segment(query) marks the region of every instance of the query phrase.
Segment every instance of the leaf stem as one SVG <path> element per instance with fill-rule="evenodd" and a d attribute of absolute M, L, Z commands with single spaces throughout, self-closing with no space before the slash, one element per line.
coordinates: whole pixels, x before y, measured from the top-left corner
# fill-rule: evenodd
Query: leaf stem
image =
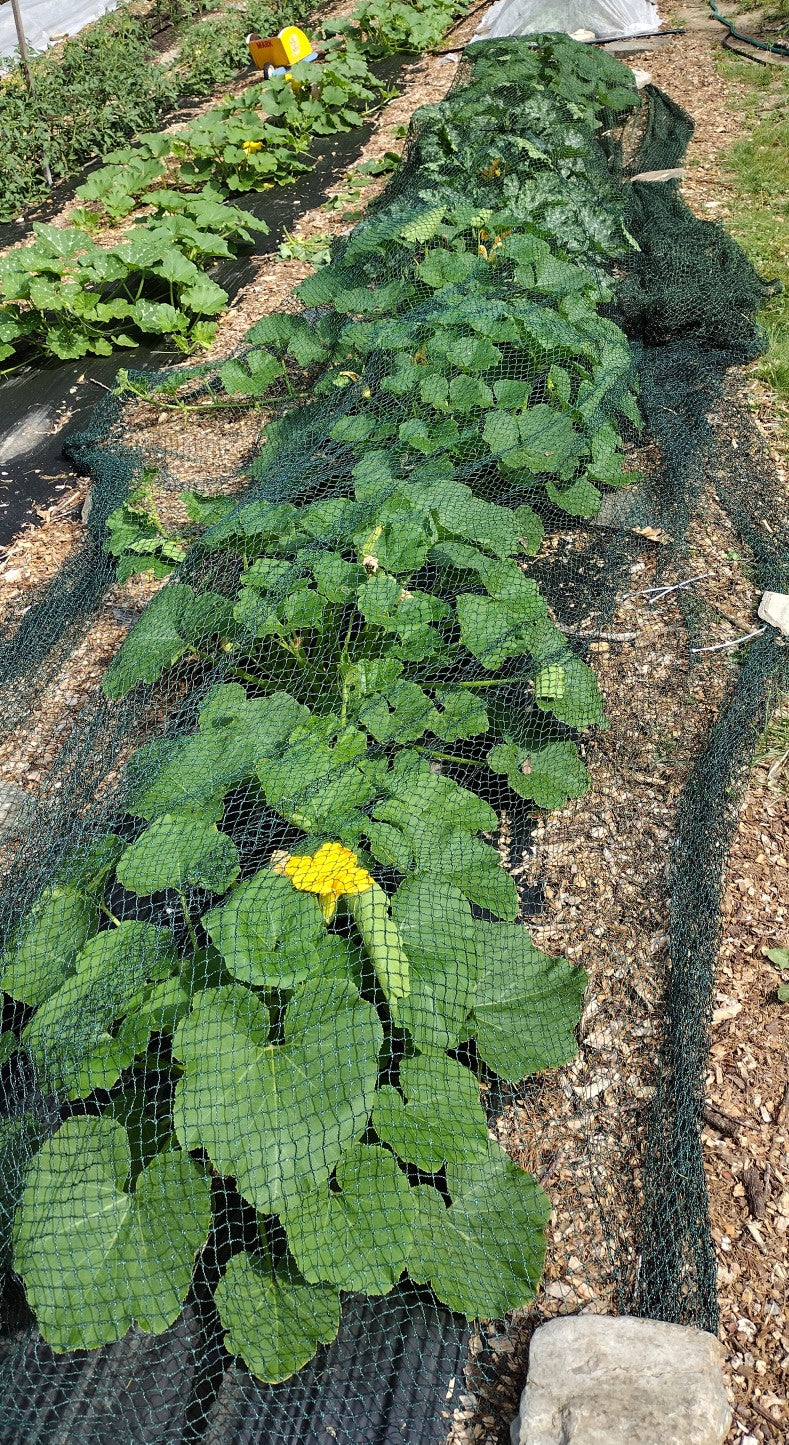
<path fill-rule="evenodd" d="M 254 675 L 242 669 L 236 667 L 228 669 L 231 675 L 249 683 L 259 686 L 264 685 L 264 679 Z"/>
<path fill-rule="evenodd" d="M 193 947 L 196 952 L 199 946 L 198 941 L 189 910 L 185 894 L 179 890 L 179 897 L 190 940 Z"/>
<path fill-rule="evenodd" d="M 341 695 L 341 726 L 346 727 L 348 704 L 350 693 L 350 682 L 347 671 L 343 673 Z M 354 618 L 351 614 L 345 639 L 340 657 L 340 667 L 349 660 L 348 650 L 354 624 Z"/>
<path fill-rule="evenodd" d="M 416 750 L 435 760 L 450 762 L 467 766 L 478 767 L 487 766 L 482 760 L 444 753 L 438 753 L 426 747 L 417 745 Z"/>
<path fill-rule="evenodd" d="M 509 678 L 494 678 L 492 679 L 482 679 L 466 681 L 459 681 L 458 686 L 469 688 L 478 687 L 511 686 L 513 679 Z"/>

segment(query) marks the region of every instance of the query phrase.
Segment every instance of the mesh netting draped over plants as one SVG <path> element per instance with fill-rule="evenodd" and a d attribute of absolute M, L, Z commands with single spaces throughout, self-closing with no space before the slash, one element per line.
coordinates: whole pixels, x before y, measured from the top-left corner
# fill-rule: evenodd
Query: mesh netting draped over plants
<path fill-rule="evenodd" d="M 448 99 L 415 115 L 404 162 L 378 203 L 298 292 L 294 309 L 263 317 L 238 353 L 215 366 L 128 377 L 71 449 L 94 483 L 84 548 L 2 636 L 4 760 L 32 734 L 41 753 L 40 778 L 7 816 L 3 841 L 0 1237 L 6 1274 L 0 1438 L 9 1440 L 443 1440 L 472 1322 L 527 1316 L 556 1263 L 554 1217 L 573 1233 L 580 1302 L 715 1328 L 717 1303 L 698 1133 L 721 877 L 738 781 L 772 680 L 787 674 L 779 634 L 767 627 L 732 668 L 706 653 L 711 617 L 693 590 L 674 591 L 673 654 L 657 657 L 649 634 L 621 630 L 621 608 L 689 576 L 712 477 L 716 525 L 736 538 L 758 588 L 787 589 L 786 550 L 766 459 L 726 390 L 727 369 L 759 353 L 755 314 L 765 287 L 721 228 L 693 219 L 671 182 L 634 179 L 678 163 L 691 132 L 687 116 L 608 56 L 554 35 L 471 47 Z M 702 723 L 680 759 L 666 742 L 661 787 L 675 844 L 658 903 L 625 894 L 631 943 L 615 932 L 615 910 L 583 945 L 580 892 L 617 865 L 614 844 L 647 854 L 653 825 L 630 793 L 608 840 L 589 821 L 595 798 L 615 798 L 673 698 L 683 709 L 695 685 Z M 577 934 L 551 949 L 545 911 L 556 875 L 574 879 Z M 108 659 L 99 690 L 72 714 L 75 662 L 93 647 Z M 655 906 L 671 953 L 638 982 L 639 928 L 656 938 Z M 624 1044 L 626 1064 L 601 1083 L 589 1056 Z M 141 581 L 148 601 L 138 616 L 118 584 Z M 741 437 L 733 468 L 714 423 L 726 411 L 725 438 Z"/>

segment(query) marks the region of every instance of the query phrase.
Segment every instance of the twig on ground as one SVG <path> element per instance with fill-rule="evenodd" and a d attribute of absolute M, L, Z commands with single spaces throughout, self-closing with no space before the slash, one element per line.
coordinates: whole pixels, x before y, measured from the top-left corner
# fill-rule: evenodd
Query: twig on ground
<path fill-rule="evenodd" d="M 705 1103 L 702 1110 L 702 1117 L 704 1122 L 721 1134 L 736 1140 L 740 1130 L 746 1127 L 745 1121 L 734 1117 L 725 1113 L 709 1103 Z"/>

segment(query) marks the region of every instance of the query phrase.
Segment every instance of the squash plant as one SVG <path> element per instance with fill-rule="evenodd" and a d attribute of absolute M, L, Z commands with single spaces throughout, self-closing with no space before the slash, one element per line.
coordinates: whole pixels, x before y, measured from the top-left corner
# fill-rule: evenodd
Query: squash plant
<path fill-rule="evenodd" d="M 477 1084 L 480 1069 L 513 1081 L 571 1058 L 585 975 L 535 948 L 518 922 L 517 890 L 490 841 L 498 816 L 479 791 L 453 778 L 441 758 L 472 774 L 505 766 L 542 807 L 583 793 L 589 781 L 576 747 L 533 721 L 551 711 L 582 727 L 604 716 L 594 675 L 574 657 L 515 558 L 539 539 L 530 509 L 495 507 L 461 486 L 413 480 L 382 500 L 367 479 L 341 507 L 250 502 L 208 527 L 200 548 L 226 576 L 228 551 L 245 560 L 236 597 L 175 582 L 156 595 L 105 675 L 105 693 L 115 699 L 196 652 L 223 659 L 227 678 L 205 696 L 194 731 L 143 746 L 129 764 L 126 821 L 67 865 L 8 944 L 1 983 L 7 994 L 37 1007 L 20 1036 L 44 1088 L 79 1104 L 32 1160 L 15 1225 L 14 1261 L 45 1337 L 56 1349 L 97 1346 L 121 1335 L 133 1320 L 155 1333 L 173 1322 L 186 1296 L 195 1255 L 208 1242 L 212 1212 L 239 1196 L 258 1218 L 259 1239 L 233 1255 L 214 1292 L 228 1347 L 266 1381 L 286 1378 L 337 1332 L 342 1291 L 388 1292 L 404 1271 L 468 1316 L 502 1314 L 531 1298 L 539 1278 L 549 1204 L 539 1187 L 489 1139 Z M 512 658 L 533 660 L 532 735 L 497 743 L 488 684 L 513 694 Z M 472 586 L 457 596 L 418 589 L 412 575 L 441 546 L 475 551 Z M 156 1130 L 127 1126 L 130 1092 L 143 1110 L 156 1107 Z M 85 1224 L 101 1200 L 101 1273 L 90 1266 L 97 1243 Z"/>
<path fill-rule="evenodd" d="M 142 748 L 133 760 L 128 803 L 136 834 L 108 835 L 70 861 L 7 946 L 1 980 L 7 994 L 38 1005 L 21 1036 L 43 1088 L 75 1103 L 32 1160 L 14 1229 L 14 1260 L 45 1338 L 57 1349 L 94 1347 L 119 1337 L 133 1321 L 156 1333 L 176 1319 L 211 1226 L 211 1198 L 240 1196 L 258 1216 L 260 1240 L 233 1256 L 215 1292 L 230 1347 L 266 1380 L 284 1379 L 337 1331 L 341 1290 L 387 1293 L 406 1268 L 456 1311 L 496 1316 L 530 1299 L 539 1276 L 548 1203 L 538 1185 L 489 1140 L 472 1059 L 511 1080 L 572 1057 L 584 973 L 537 950 L 516 922 L 517 894 L 493 847 L 478 835 L 496 829 L 496 814 L 478 794 L 438 773 L 414 747 L 377 747 L 373 734 L 329 711 L 315 712 L 280 688 L 258 696 L 231 681 L 208 693 L 193 734 Z M 155 1135 L 121 1124 L 129 1090 L 143 1102 L 148 1089 L 160 1105 Z M 452 736 L 483 726 L 446 689 L 434 698 Z M 244 844 L 259 807 L 272 821 L 265 860 Z M 181 915 L 170 929 L 153 921 L 156 898 Z M 240 794 L 261 800 L 240 810 Z"/>
<path fill-rule="evenodd" d="M 210 344 L 216 329 L 212 318 L 227 305 L 227 293 L 205 273 L 212 264 L 251 243 L 253 231 L 267 231 L 265 224 L 236 206 L 217 206 L 213 197 L 200 197 L 168 214 L 154 213 L 130 230 L 125 241 L 106 249 L 81 230 L 35 224 L 35 241 L 0 256 L 0 362 L 34 346 L 64 360 L 89 354 L 109 355 L 116 346 L 135 347 L 141 334 L 169 336 L 178 349 L 185 352 Z"/>
<path fill-rule="evenodd" d="M 359 44 L 371 58 L 379 59 L 401 52 L 419 52 L 430 49 L 438 43 L 446 31 L 469 6 L 454 0 L 418 0 L 414 3 L 405 4 L 400 0 L 365 0 L 345 19 L 324 21 L 324 33 L 351 38 Z"/>
<path fill-rule="evenodd" d="M 353 45 L 333 42 L 322 60 L 292 66 L 289 80 L 279 74 L 252 84 L 241 95 L 229 97 L 179 130 L 142 135 L 135 145 L 112 152 L 76 193 L 93 207 L 99 219 L 116 220 L 150 199 L 149 192 L 165 180 L 168 187 L 189 191 L 207 184 L 223 188 L 222 194 L 254 192 L 291 181 L 314 164 L 307 154 L 312 137 L 344 132 L 360 124 L 369 110 L 393 93 L 370 72 L 363 53 Z"/>
<path fill-rule="evenodd" d="M 57 1350 L 100 1347 L 136 1324 L 158 1334 L 178 1317 L 205 1249 L 230 1241 L 210 1286 L 227 1347 L 264 1381 L 285 1380 L 337 1334 L 343 1292 L 385 1295 L 405 1273 L 465 1316 L 498 1317 L 532 1299 L 540 1277 L 550 1201 L 489 1135 L 479 1084 L 497 1078 L 514 1083 L 573 1058 L 585 973 L 535 947 L 518 918 L 519 894 L 495 843 L 503 808 L 561 808 L 590 785 L 578 735 L 606 721 L 595 673 L 574 653 L 529 571 L 552 507 L 591 516 L 604 486 L 624 484 L 620 423 L 639 419 L 623 335 L 598 309 L 610 299 L 603 268 L 631 244 L 605 194 L 595 214 L 588 172 L 575 178 L 591 215 L 551 243 L 549 212 L 524 220 L 530 163 L 490 175 L 485 94 L 469 86 L 469 114 L 482 116 L 471 179 L 460 91 L 426 120 L 420 141 L 429 167 L 457 121 L 459 139 L 427 194 L 395 195 L 301 291 L 308 313 L 264 318 L 246 358 L 233 358 L 218 373 L 226 394 L 253 397 L 314 382 L 315 401 L 282 412 L 256 462 L 256 489 L 236 507 L 205 500 L 185 562 L 144 611 L 103 677 L 108 705 L 181 700 L 172 728 L 131 755 L 111 827 L 73 847 L 4 943 L 0 979 L 19 1020 L 9 1051 L 23 1050 L 60 1116 L 49 1137 L 26 1133 L 30 1162 L 13 1223 L 13 1261 L 45 1339 Z M 169 561 L 155 515 L 139 499 L 110 529 L 115 555 Z M 610 72 L 584 56 L 591 110 Z"/>

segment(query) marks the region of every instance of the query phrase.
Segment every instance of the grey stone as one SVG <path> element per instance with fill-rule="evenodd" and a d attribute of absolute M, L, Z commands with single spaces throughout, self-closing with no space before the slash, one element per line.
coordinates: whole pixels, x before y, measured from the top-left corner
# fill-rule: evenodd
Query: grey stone
<path fill-rule="evenodd" d="M 765 592 L 762 596 L 758 610 L 758 617 L 779 630 L 785 635 L 789 636 L 789 595 L 773 592 Z"/>
<path fill-rule="evenodd" d="M 720 1344 L 713 1335 L 688 1327 L 641 1319 L 580 1315 L 553 1320 L 536 1330 L 530 1345 L 529 1369 L 519 1414 L 511 1428 L 512 1445 L 722 1445 L 733 1417 L 723 1385 Z"/>
<path fill-rule="evenodd" d="M 4 828 L 12 825 L 23 811 L 29 800 L 29 796 L 23 789 L 12 783 L 0 780 L 0 827 Z"/>

